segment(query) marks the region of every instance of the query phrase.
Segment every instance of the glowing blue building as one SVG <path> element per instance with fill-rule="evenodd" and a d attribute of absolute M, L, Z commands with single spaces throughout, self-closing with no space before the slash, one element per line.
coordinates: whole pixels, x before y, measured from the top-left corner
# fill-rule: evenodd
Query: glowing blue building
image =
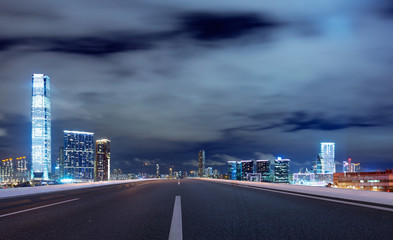
<path fill-rule="evenodd" d="M 72 179 L 77 182 L 82 182 L 92 180 L 94 179 L 94 150 L 95 146 L 94 137 L 94 133 L 89 132 L 73 131 L 64 130 L 64 178 L 68 179 Z"/>
<path fill-rule="evenodd" d="M 335 161 L 335 143 L 333 142 L 321 142 L 321 146 L 322 166 L 322 173 L 327 173 L 332 174 L 336 172 Z"/>
<path fill-rule="evenodd" d="M 229 179 L 232 180 L 236 180 L 237 178 L 237 162 L 235 161 L 228 161 L 228 171 Z"/>
<path fill-rule="evenodd" d="M 32 171 L 31 177 L 34 179 L 49 179 L 49 175 L 51 172 L 51 112 L 50 89 L 50 84 L 49 77 L 43 74 L 33 74 L 32 79 L 32 128 Z"/>

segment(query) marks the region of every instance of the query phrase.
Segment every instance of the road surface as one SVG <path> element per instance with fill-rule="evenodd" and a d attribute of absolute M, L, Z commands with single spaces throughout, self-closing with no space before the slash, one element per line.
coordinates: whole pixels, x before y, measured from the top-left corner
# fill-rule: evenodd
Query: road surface
<path fill-rule="evenodd" d="M 128 239 L 232 239 L 236 240 L 241 239 L 393 239 L 393 212 L 292 195 L 200 180 L 164 180 L 159 181 L 125 184 L 34 195 L 0 200 L 0 239 Z"/>

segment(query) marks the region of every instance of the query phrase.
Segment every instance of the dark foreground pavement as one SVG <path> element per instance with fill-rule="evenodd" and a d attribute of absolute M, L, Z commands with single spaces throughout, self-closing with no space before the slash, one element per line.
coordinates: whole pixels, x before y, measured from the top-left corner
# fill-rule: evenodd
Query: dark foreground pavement
<path fill-rule="evenodd" d="M 127 184 L 86 189 L 82 189 L 0 200 L 0 239 L 158 239 L 168 239 L 176 195 L 181 197 L 182 227 L 183 239 L 334 239 L 393 239 L 393 212 L 288 195 L 260 190 L 197 180 L 181 180 L 180 186 L 177 181 L 161 181 L 136 184 Z M 21 213 L 10 215 L 16 212 Z"/>

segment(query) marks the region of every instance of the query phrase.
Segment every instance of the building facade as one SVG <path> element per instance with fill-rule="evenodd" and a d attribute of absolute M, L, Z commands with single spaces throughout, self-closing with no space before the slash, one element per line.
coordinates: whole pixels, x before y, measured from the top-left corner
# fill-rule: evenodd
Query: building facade
<path fill-rule="evenodd" d="M 322 173 L 328 173 L 332 174 L 336 172 L 335 161 L 335 143 L 333 142 L 321 142 L 321 147 L 322 167 Z"/>
<path fill-rule="evenodd" d="M 265 182 L 269 182 L 271 181 L 271 177 L 270 160 L 256 160 L 256 172 L 261 174 L 261 181 Z"/>
<path fill-rule="evenodd" d="M 72 131 L 64 130 L 64 178 L 69 179 L 84 181 L 93 180 L 94 174 L 94 133 L 77 131 Z"/>
<path fill-rule="evenodd" d="M 199 177 L 203 177 L 205 168 L 205 152 L 204 150 L 200 150 L 198 154 L 198 175 Z"/>
<path fill-rule="evenodd" d="M 51 171 L 51 112 L 50 89 L 50 84 L 49 77 L 43 74 L 33 74 L 32 81 L 32 108 L 31 112 L 32 124 L 32 162 L 31 177 L 34 179 L 49 179 Z"/>
<path fill-rule="evenodd" d="M 247 180 L 247 174 L 251 174 L 254 173 L 254 161 L 252 160 L 242 160 L 241 163 L 241 180 Z"/>
<path fill-rule="evenodd" d="M 96 141 L 95 148 L 96 155 L 95 156 L 94 173 L 94 177 L 95 181 L 106 181 L 110 180 L 110 140 L 106 139 L 101 139 Z"/>
<path fill-rule="evenodd" d="M 369 172 L 335 173 L 333 175 L 333 181 L 335 187 L 341 188 L 354 189 L 361 190 L 382 191 L 393 192 L 393 170 L 385 170 L 387 171 Z"/>
<path fill-rule="evenodd" d="M 274 172 L 274 178 L 276 183 L 289 183 L 290 181 L 289 177 L 290 169 L 290 159 L 282 159 L 281 157 L 277 157 L 279 158 L 275 159 Z"/>
<path fill-rule="evenodd" d="M 349 158 L 348 161 L 343 161 L 343 172 L 346 173 L 356 172 L 360 172 L 360 163 L 352 163 L 351 158 Z"/>
<path fill-rule="evenodd" d="M 228 175 L 230 180 L 237 180 L 237 161 L 228 161 Z"/>
<path fill-rule="evenodd" d="M 156 164 L 156 178 L 160 178 L 160 169 L 159 164 Z"/>
<path fill-rule="evenodd" d="M 4 182 L 11 183 L 28 181 L 30 176 L 28 171 L 27 164 L 27 160 L 25 156 L 21 157 L 13 158 L 9 158 L 1 160 L 0 165 L 0 182 Z"/>

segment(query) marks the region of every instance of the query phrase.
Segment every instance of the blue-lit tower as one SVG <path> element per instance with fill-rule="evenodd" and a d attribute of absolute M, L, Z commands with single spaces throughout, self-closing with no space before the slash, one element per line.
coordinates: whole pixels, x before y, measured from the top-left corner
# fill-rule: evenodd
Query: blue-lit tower
<path fill-rule="evenodd" d="M 327 173 L 332 174 L 336 172 L 335 161 L 335 143 L 333 142 L 321 142 L 321 147 L 322 165 L 322 169 L 323 173 Z"/>
<path fill-rule="evenodd" d="M 51 112 L 50 89 L 50 84 L 49 77 L 43 74 L 33 74 L 32 79 L 32 128 L 32 171 L 31 177 L 34 179 L 49 179 L 49 175 L 51 172 Z"/>
<path fill-rule="evenodd" d="M 94 133 L 88 132 L 76 131 L 72 131 L 64 130 L 64 178 L 68 179 L 72 179 L 75 181 L 88 181 L 94 179 L 94 150 L 95 146 L 94 137 Z"/>
<path fill-rule="evenodd" d="M 237 162 L 235 161 L 228 161 L 228 171 L 229 179 L 232 180 L 236 180 L 237 177 L 236 173 L 237 175 Z"/>

